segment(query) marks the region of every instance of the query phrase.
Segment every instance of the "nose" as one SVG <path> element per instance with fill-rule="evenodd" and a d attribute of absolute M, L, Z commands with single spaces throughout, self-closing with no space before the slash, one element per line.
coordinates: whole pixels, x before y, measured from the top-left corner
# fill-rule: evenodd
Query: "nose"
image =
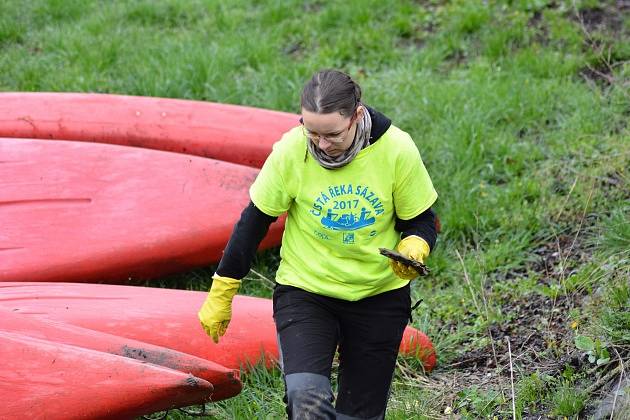
<path fill-rule="evenodd" d="M 325 151 L 330 148 L 330 146 L 333 144 L 324 138 L 320 138 L 318 142 L 318 146 L 321 150 Z"/>

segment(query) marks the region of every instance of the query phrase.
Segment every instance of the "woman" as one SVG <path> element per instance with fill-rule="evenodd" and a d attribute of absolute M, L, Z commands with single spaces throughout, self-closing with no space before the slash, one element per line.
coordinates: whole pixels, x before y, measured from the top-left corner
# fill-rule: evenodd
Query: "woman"
<path fill-rule="evenodd" d="M 231 302 L 239 287 L 240 281 L 248 272 L 257 247 L 273 221 L 284 212 L 288 212 L 273 297 L 273 308 L 286 391 L 285 396 L 289 418 L 383 419 L 400 341 L 411 312 L 409 280 L 417 275 L 411 268 L 379 255 L 378 247 L 394 248 L 413 259 L 424 262 L 436 240 L 434 217 L 431 207 L 438 197 L 416 147 L 408 134 L 394 126 L 388 118 L 361 102 L 361 88 L 347 74 L 333 70 L 324 70 L 315 74 L 304 87 L 301 98 L 302 125 L 289 131 L 277 142 L 250 190 L 251 201 L 241 215 L 217 269 L 209 295 L 199 313 L 202 325 L 215 342 L 225 333 L 231 316 Z M 338 394 L 335 406 L 330 383 L 331 364 L 337 349 L 339 353 Z"/>

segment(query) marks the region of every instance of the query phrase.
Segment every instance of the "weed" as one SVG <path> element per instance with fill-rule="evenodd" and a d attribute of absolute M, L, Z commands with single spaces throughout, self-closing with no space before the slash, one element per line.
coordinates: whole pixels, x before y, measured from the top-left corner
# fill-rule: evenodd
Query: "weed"
<path fill-rule="evenodd" d="M 523 378 L 519 381 L 516 387 L 516 399 L 515 403 L 517 412 L 522 414 L 524 410 L 535 407 L 539 402 L 546 399 L 547 389 L 545 381 L 540 377 L 538 373 L 535 372 L 530 375 Z"/>
<path fill-rule="evenodd" d="M 455 412 L 462 415 L 467 418 L 473 418 L 486 417 L 495 412 L 498 407 L 506 402 L 504 396 L 499 392 L 491 390 L 489 391 L 483 391 L 474 387 L 472 388 L 463 390 L 457 393 L 457 397 L 458 397 L 454 403 Z"/>
<path fill-rule="evenodd" d="M 585 352 L 588 357 L 588 361 L 599 366 L 606 364 L 610 361 L 610 355 L 607 349 L 604 347 L 599 339 L 593 340 L 590 337 L 579 335 L 575 337 L 575 344 L 576 348 Z"/>
<path fill-rule="evenodd" d="M 584 409 L 587 396 L 582 392 L 568 382 L 562 382 L 559 387 L 554 390 L 551 396 L 552 415 L 556 416 L 576 416 Z"/>

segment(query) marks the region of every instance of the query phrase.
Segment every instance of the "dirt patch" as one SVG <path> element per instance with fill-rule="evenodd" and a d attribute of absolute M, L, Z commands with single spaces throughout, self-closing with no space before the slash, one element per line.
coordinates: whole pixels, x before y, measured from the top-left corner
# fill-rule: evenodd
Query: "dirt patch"
<path fill-rule="evenodd" d="M 396 46 L 402 48 L 411 48 L 421 50 L 426 44 L 426 39 L 422 36 L 422 32 L 419 31 L 410 36 L 400 36 L 396 42 Z"/>
<path fill-rule="evenodd" d="M 613 44 L 627 42 L 630 35 L 630 30 L 624 26 L 624 21 L 630 14 L 630 1 L 609 1 L 601 3 L 596 7 L 574 11 L 570 17 L 580 25 L 585 36 L 585 48 L 596 53 L 599 58 L 597 62 L 591 64 L 580 70 L 579 74 L 584 78 L 604 87 L 610 86 L 616 82 L 612 69 L 628 59 L 621 50 Z"/>
<path fill-rule="evenodd" d="M 602 195 L 608 199 L 621 199 L 630 200 L 630 183 L 628 182 L 627 175 L 617 170 L 613 170 L 598 179 L 599 189 Z"/>
<path fill-rule="evenodd" d="M 612 32 L 621 32 L 624 28 L 624 14 L 630 12 L 630 1 L 608 1 L 600 2 L 597 7 L 582 9 L 573 14 L 573 18 L 586 28 L 589 32 L 599 31 Z"/>
<path fill-rule="evenodd" d="M 594 82 L 598 85 L 603 87 L 607 87 L 612 85 L 613 81 L 612 71 L 610 66 L 604 65 L 602 64 L 595 67 L 591 66 L 583 68 L 579 71 L 579 75 L 583 78 Z"/>
<path fill-rule="evenodd" d="M 571 7 L 562 14 L 580 27 L 584 38 L 583 50 L 596 53 L 598 59 L 579 70 L 579 76 L 601 87 L 607 87 L 616 82 L 612 70 L 627 59 L 621 49 L 614 45 L 630 36 L 630 31 L 623 23 L 630 13 L 630 1 L 608 1 L 601 2 L 595 7 L 578 10 Z M 559 9 L 559 2 L 549 2 L 544 8 L 534 11 L 528 22 L 528 26 L 535 29 L 534 41 L 544 46 L 549 45 L 550 41 L 550 32 L 544 18 L 545 10 Z"/>
<path fill-rule="evenodd" d="M 302 7 L 305 13 L 312 13 L 314 14 L 320 12 L 324 5 L 324 2 L 317 0 L 313 1 L 308 1 L 304 2 L 303 7 Z"/>
<path fill-rule="evenodd" d="M 493 324 L 487 329 L 492 342 L 483 348 L 474 350 L 462 355 L 445 368 L 474 371 L 478 375 L 485 377 L 489 372 L 509 365 L 509 355 L 507 340 L 509 340 L 513 361 L 522 370 L 531 370 L 535 367 L 539 371 L 543 370 L 552 376 L 568 362 L 579 365 L 579 358 L 575 358 L 572 342 L 573 334 L 567 314 L 569 310 L 580 303 L 582 295 L 566 295 L 553 299 L 536 293 L 532 293 L 517 300 L 510 300 L 502 307 L 502 311 L 510 314 L 510 321 L 503 324 Z M 509 371 L 503 369 L 502 375 L 509 377 Z"/>
<path fill-rule="evenodd" d="M 429 2 L 425 1 L 417 0 L 418 8 L 423 9 L 427 14 L 420 22 L 415 24 L 409 28 L 400 30 L 396 42 L 396 46 L 402 48 L 416 49 L 420 50 L 425 46 L 427 42 L 438 30 L 442 22 L 441 14 L 447 2 L 443 1 L 433 1 Z"/>
<path fill-rule="evenodd" d="M 539 257 L 527 267 L 526 271 L 532 271 L 540 274 L 539 283 L 546 285 L 554 285 L 564 280 L 571 275 L 574 274 L 579 266 L 589 261 L 591 255 L 593 250 L 576 234 L 560 234 L 556 239 L 548 242 L 533 250 L 533 253 Z M 586 225 L 595 220 L 585 220 Z"/>
<path fill-rule="evenodd" d="M 519 282 L 525 275 L 538 274 L 537 283 L 543 293 L 537 291 L 515 297 L 511 292 L 492 296 L 495 302 L 500 301 L 500 311 L 508 318 L 504 322 L 492 324 L 485 330 L 490 343 L 481 348 L 476 348 L 461 355 L 447 364 L 439 367 L 435 379 L 445 391 L 444 401 L 458 401 L 457 393 L 463 389 L 477 388 L 487 393 L 500 393 L 506 401 L 511 398 L 511 372 L 515 382 L 534 373 L 558 377 L 568 365 L 577 370 L 583 369 L 587 363 L 573 343 L 575 333 L 569 313 L 572 309 L 581 307 L 588 298 L 586 293 L 576 290 L 568 292 L 562 289 L 554 289 L 589 258 L 592 250 L 585 241 L 573 234 L 561 234 L 556 239 L 543 243 L 533 251 L 537 257 L 526 266 L 500 277 L 502 282 Z M 546 412 L 541 410 L 534 418 L 544 417 Z M 473 341 L 461 345 L 474 347 Z M 544 410 L 544 406 L 537 409 Z"/>
<path fill-rule="evenodd" d="M 171 359 L 172 357 L 168 354 L 168 350 L 163 351 L 159 351 L 147 350 L 142 348 L 138 348 L 125 345 L 121 348 L 120 354 L 126 357 L 162 366 L 172 367 Z"/>
<path fill-rule="evenodd" d="M 293 42 L 288 45 L 283 49 L 283 53 L 295 59 L 301 58 L 304 54 L 305 50 L 305 46 L 304 45 L 301 41 L 296 41 L 298 42 Z"/>
<path fill-rule="evenodd" d="M 532 15 L 527 24 L 531 28 L 535 28 L 534 40 L 541 45 L 546 46 L 549 44 L 549 29 L 545 22 L 543 16 L 545 10 L 549 9 L 553 9 L 557 8 L 556 2 L 552 2 L 542 9 L 535 10 Z"/>
<path fill-rule="evenodd" d="M 561 234 L 554 240 L 546 242 L 532 252 L 538 256 L 524 271 L 538 273 L 537 283 L 545 293 L 534 292 L 517 299 L 506 296 L 501 309 L 503 313 L 512 315 L 509 324 L 500 327 L 495 333 L 500 339 L 509 335 L 514 354 L 525 362 L 531 362 L 531 366 L 549 366 L 560 367 L 575 355 L 573 343 L 573 334 L 569 312 L 573 309 L 581 306 L 587 294 L 579 290 L 568 290 L 562 286 L 568 277 L 575 273 L 579 267 L 589 261 L 593 250 L 576 234 Z"/>
<path fill-rule="evenodd" d="M 185 380 L 186 385 L 188 386 L 195 387 L 193 388 L 199 387 L 201 383 L 199 378 L 192 376 L 194 375 L 189 375 Z"/>

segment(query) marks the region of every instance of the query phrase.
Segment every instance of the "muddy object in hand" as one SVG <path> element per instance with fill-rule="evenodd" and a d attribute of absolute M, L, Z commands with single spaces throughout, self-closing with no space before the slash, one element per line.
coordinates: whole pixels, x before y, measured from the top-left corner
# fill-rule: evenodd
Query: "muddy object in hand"
<path fill-rule="evenodd" d="M 393 260 L 401 263 L 416 270 L 417 273 L 421 276 L 425 276 L 429 274 L 429 269 L 422 263 L 416 260 L 409 258 L 402 254 L 396 251 L 385 248 L 379 248 L 380 254 L 385 256 Z"/>

